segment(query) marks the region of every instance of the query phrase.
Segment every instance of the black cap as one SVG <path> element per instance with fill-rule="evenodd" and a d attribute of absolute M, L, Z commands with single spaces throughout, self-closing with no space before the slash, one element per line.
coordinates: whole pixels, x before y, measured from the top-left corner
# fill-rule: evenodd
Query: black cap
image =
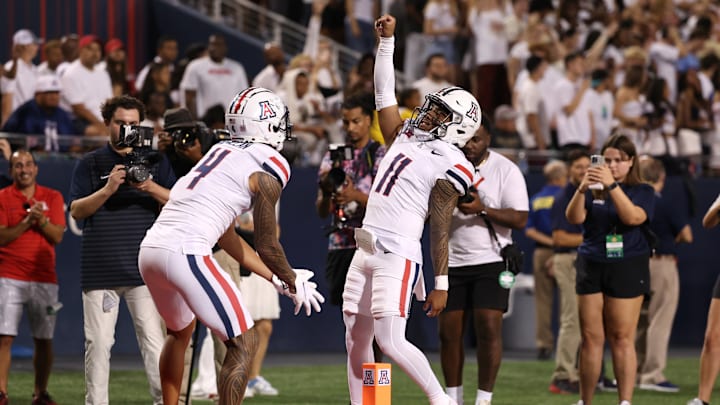
<path fill-rule="evenodd" d="M 196 126 L 196 122 L 192 118 L 190 111 L 188 109 L 180 107 L 172 109 L 166 111 L 164 115 L 164 130 L 167 131 L 179 128 L 187 128 Z"/>

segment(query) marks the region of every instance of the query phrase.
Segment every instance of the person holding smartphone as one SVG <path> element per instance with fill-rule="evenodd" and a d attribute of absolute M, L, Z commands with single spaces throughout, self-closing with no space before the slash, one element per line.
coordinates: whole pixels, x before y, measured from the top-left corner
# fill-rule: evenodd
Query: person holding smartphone
<path fill-rule="evenodd" d="M 634 342 L 643 296 L 649 292 L 649 265 L 650 247 L 642 228 L 653 215 L 655 199 L 652 187 L 642 182 L 635 145 L 625 135 L 612 135 L 600 150 L 605 164 L 592 164 L 566 208 L 566 216 L 570 224 L 583 224 L 583 243 L 578 247 L 576 286 L 582 338 L 579 367 L 581 400 L 576 405 L 591 405 L 601 368 L 605 335 L 612 353 L 614 371 L 618 384 L 618 397 L 620 405 L 630 405 L 635 384 L 637 364 Z M 592 190 L 592 197 L 589 192 L 591 184 L 602 184 L 603 190 Z"/>

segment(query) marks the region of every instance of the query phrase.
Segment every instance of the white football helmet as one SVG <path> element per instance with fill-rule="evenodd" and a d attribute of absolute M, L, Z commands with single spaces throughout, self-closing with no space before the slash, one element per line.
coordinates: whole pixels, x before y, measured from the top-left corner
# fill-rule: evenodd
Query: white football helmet
<path fill-rule="evenodd" d="M 274 93 L 268 89 L 256 87 L 249 87 L 236 95 L 230 103 L 225 115 L 226 128 L 230 133 L 230 139 L 267 144 L 278 150 L 282 149 L 284 140 L 291 139 L 291 130 L 292 126 L 289 121 L 289 112 L 284 102 Z"/>
<path fill-rule="evenodd" d="M 475 97 L 467 91 L 459 87 L 453 86 L 427 95 L 422 106 L 413 113 L 412 126 L 429 133 L 434 137 L 462 148 L 469 139 L 473 137 L 481 125 L 481 109 Z"/>

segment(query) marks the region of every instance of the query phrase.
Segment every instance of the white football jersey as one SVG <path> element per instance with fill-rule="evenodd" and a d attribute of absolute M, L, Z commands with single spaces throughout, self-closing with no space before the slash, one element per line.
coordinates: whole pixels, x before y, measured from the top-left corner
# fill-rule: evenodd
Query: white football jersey
<path fill-rule="evenodd" d="M 217 241 L 238 216 L 252 209 L 252 194 L 249 188 L 249 177 L 256 172 L 266 172 L 278 179 L 284 189 L 290 177 L 290 168 L 286 159 L 270 146 L 257 143 L 223 142 L 213 146 L 189 173 L 179 179 L 170 191 L 170 198 L 140 246 L 159 247 L 173 250 L 182 249 L 184 254 L 208 255 Z"/>
<path fill-rule="evenodd" d="M 407 124 L 397 137 L 381 162 L 370 191 L 363 226 L 373 232 L 382 248 L 418 263 L 422 263 L 422 252 L 420 240 L 428 214 L 430 194 L 438 179 L 450 180 L 460 195 L 464 195 L 472 183 L 474 168 L 457 147 L 440 140 L 420 142 L 412 134 L 412 130 Z"/>

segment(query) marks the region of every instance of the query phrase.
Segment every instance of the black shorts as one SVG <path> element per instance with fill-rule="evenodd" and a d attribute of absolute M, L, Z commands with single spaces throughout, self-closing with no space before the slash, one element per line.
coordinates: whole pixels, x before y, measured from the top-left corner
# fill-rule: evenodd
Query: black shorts
<path fill-rule="evenodd" d="M 499 281 L 499 274 L 505 270 L 505 262 L 499 262 L 479 265 L 449 268 L 449 287 L 446 311 L 476 309 L 494 309 L 507 311 L 509 299 L 509 290 L 500 286 Z"/>
<path fill-rule="evenodd" d="M 340 306 L 342 305 L 342 296 L 349 267 L 353 258 L 356 248 L 347 248 L 349 249 L 328 250 L 325 277 L 328 283 L 329 290 L 329 303 Z"/>
<path fill-rule="evenodd" d="M 648 294 L 650 290 L 649 263 L 649 255 L 644 255 L 611 262 L 600 262 L 578 255 L 576 261 L 576 294 L 581 295 L 600 293 L 616 298 L 632 298 Z"/>

